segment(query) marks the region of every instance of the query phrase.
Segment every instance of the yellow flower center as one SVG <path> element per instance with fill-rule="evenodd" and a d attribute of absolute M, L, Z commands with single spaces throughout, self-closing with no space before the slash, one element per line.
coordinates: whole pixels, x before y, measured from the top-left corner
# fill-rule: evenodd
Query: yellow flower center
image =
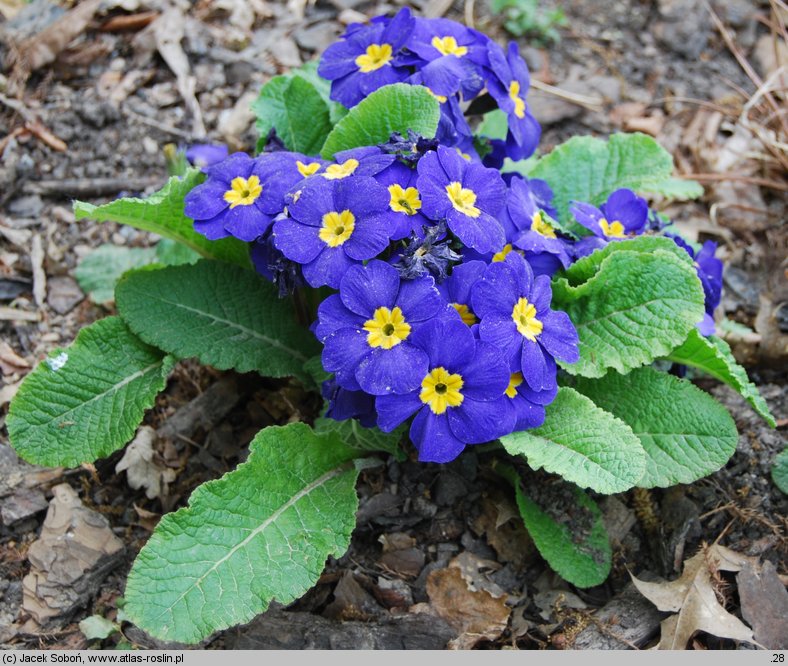
<path fill-rule="evenodd" d="M 468 51 L 467 47 L 463 46 L 459 46 L 455 38 L 451 36 L 447 36 L 442 38 L 436 36 L 431 39 L 431 45 L 439 51 L 443 55 L 452 55 L 459 57 L 466 55 Z"/>
<path fill-rule="evenodd" d="M 609 223 L 606 219 L 602 218 L 599 223 L 605 236 L 613 238 L 625 238 L 626 234 L 625 229 L 622 223 L 618 221 L 614 221 Z"/>
<path fill-rule="evenodd" d="M 432 95 L 438 102 L 442 104 L 446 102 L 448 98 L 445 96 L 439 95 L 437 94 L 429 88 L 427 87 L 426 89 L 428 93 Z"/>
<path fill-rule="evenodd" d="M 519 81 L 512 81 L 509 86 L 509 96 L 515 106 L 514 112 L 517 118 L 524 119 L 526 105 L 524 100 L 520 96 L 520 91 L 521 87 Z"/>
<path fill-rule="evenodd" d="M 296 164 L 298 170 L 301 175 L 305 178 L 314 174 L 319 170 L 321 166 L 319 162 L 304 163 L 300 161 L 297 161 Z"/>
<path fill-rule="evenodd" d="M 471 161 L 471 157 L 468 153 L 464 153 L 459 149 L 461 148 L 455 148 L 456 152 L 464 159 L 467 161 Z"/>
<path fill-rule="evenodd" d="M 223 196 L 224 200 L 229 203 L 231 209 L 239 205 L 251 205 L 260 196 L 263 190 L 259 180 L 258 176 L 252 175 L 247 179 L 240 177 L 234 178 L 231 182 L 231 189 L 225 192 Z"/>
<path fill-rule="evenodd" d="M 345 243 L 351 236 L 355 227 L 355 217 L 350 210 L 344 210 L 341 212 L 330 212 L 323 215 L 322 220 L 322 227 L 319 232 L 319 238 L 330 247 L 336 247 Z"/>
<path fill-rule="evenodd" d="M 328 166 L 322 176 L 330 180 L 344 178 L 353 174 L 356 169 L 359 165 L 358 161 L 354 159 L 349 159 L 341 164 L 333 164 Z"/>
<path fill-rule="evenodd" d="M 479 322 L 475 315 L 471 310 L 466 304 L 455 303 L 451 303 L 451 305 L 459 314 L 462 320 L 467 326 L 471 326 Z"/>
<path fill-rule="evenodd" d="M 387 350 L 399 344 L 409 336 L 412 327 L 405 320 L 403 313 L 399 307 L 394 307 L 392 311 L 385 307 L 378 307 L 373 314 L 373 318 L 366 321 L 363 326 L 364 330 L 368 332 L 367 339 L 369 346 L 374 348 L 381 347 Z"/>
<path fill-rule="evenodd" d="M 404 190 L 399 184 L 393 184 L 387 188 L 391 197 L 389 205 L 392 211 L 404 213 L 408 215 L 415 215 L 422 205 L 418 190 L 412 186 Z"/>
<path fill-rule="evenodd" d="M 511 374 L 509 384 L 506 390 L 505 389 L 505 394 L 510 398 L 514 398 L 517 393 L 517 388 L 524 382 L 524 378 L 521 372 L 516 372 Z"/>
<path fill-rule="evenodd" d="M 422 402 L 428 405 L 434 414 L 441 415 L 450 407 L 456 407 L 462 404 L 464 397 L 461 392 L 464 382 L 460 374 L 450 374 L 444 367 L 437 367 L 425 376 L 421 384 L 420 398 Z"/>
<path fill-rule="evenodd" d="M 537 312 L 535 306 L 529 302 L 526 298 L 521 297 L 514 306 L 512 314 L 512 318 L 517 328 L 518 332 L 532 342 L 536 342 L 538 335 L 543 331 L 543 324 L 536 316 Z"/>
<path fill-rule="evenodd" d="M 470 217 L 475 218 L 479 216 L 481 211 L 474 205 L 478 196 L 471 190 L 463 187 L 459 182 L 453 181 L 446 186 L 447 194 L 455 210 Z"/>
<path fill-rule="evenodd" d="M 492 262 L 500 262 L 504 261 L 506 257 L 513 249 L 512 244 L 506 244 L 501 250 L 493 255 Z"/>
<path fill-rule="evenodd" d="M 367 47 L 365 54 L 360 55 L 354 60 L 361 73 L 369 73 L 379 69 L 388 64 L 393 59 L 393 52 L 391 44 L 372 44 Z"/>
<path fill-rule="evenodd" d="M 555 239 L 557 237 L 553 229 L 548 223 L 544 221 L 539 210 L 532 216 L 531 230 L 545 237 Z"/>

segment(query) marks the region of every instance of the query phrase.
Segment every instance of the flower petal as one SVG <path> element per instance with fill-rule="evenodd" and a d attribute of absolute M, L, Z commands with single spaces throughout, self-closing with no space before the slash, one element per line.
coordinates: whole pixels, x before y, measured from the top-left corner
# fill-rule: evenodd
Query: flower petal
<path fill-rule="evenodd" d="M 366 266 L 356 265 L 348 269 L 340 284 L 340 297 L 343 303 L 349 310 L 366 319 L 371 318 L 375 310 L 380 307 L 386 307 L 390 309 L 394 306 L 400 285 L 399 273 L 395 268 L 380 260 L 372 260 Z"/>
<path fill-rule="evenodd" d="M 411 426 L 410 435 L 412 441 L 419 451 L 419 462 L 430 462 L 445 463 L 455 459 L 465 448 L 465 444 L 456 437 L 449 426 L 447 414 L 438 415 L 434 414 L 426 407 L 418 413 Z"/>
<path fill-rule="evenodd" d="M 342 278 L 348 269 L 356 263 L 346 255 L 341 246 L 334 248 L 326 247 L 313 261 L 303 266 L 303 274 L 306 281 L 312 287 L 328 286 L 338 290 Z"/>
<path fill-rule="evenodd" d="M 515 424 L 511 412 L 505 411 L 504 401 L 507 397 L 503 396 L 499 400 L 488 402 L 482 402 L 467 398 L 463 402 L 459 407 L 447 409 L 448 420 L 450 428 L 457 439 L 467 444 L 477 444 L 487 442 L 510 433 Z M 502 419 L 505 414 L 508 418 Z"/>
<path fill-rule="evenodd" d="M 290 260 L 303 264 L 313 261 L 327 245 L 319 239 L 318 230 L 314 227 L 301 224 L 290 218 L 284 218 L 274 222 L 273 233 L 274 245 Z"/>
<path fill-rule="evenodd" d="M 385 395 L 390 393 L 401 394 L 412 392 L 419 387 L 428 370 L 428 358 L 425 352 L 407 343 L 401 343 L 389 349 L 370 349 L 370 353 L 366 356 L 356 369 L 356 378 L 363 391 L 375 395 Z"/>
<path fill-rule="evenodd" d="M 393 394 L 378 396 L 375 401 L 375 405 L 378 416 L 378 427 L 385 432 L 390 432 L 393 430 L 418 410 L 424 407 L 424 403 L 420 399 L 418 393 L 414 391 L 410 393 L 401 395 Z"/>

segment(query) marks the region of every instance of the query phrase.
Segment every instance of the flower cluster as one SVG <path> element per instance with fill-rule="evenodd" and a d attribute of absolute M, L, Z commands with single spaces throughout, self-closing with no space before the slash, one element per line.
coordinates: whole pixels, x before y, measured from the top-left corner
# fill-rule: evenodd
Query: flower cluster
<path fill-rule="evenodd" d="M 482 34 L 450 21 L 415 18 L 404 8 L 395 17 L 349 27 L 343 39 L 326 50 L 318 72 L 332 82 L 332 96 L 350 107 L 384 84 L 403 82 L 427 86 L 441 101 L 442 117 L 436 138 L 393 133 L 387 143 L 338 152 L 332 161 L 284 150 L 273 135 L 257 158 L 238 152 L 202 168 L 207 180 L 186 195 L 185 210 L 198 232 L 213 240 L 231 236 L 251 243 L 255 268 L 277 284 L 282 295 L 304 287 L 333 289 L 319 306 L 312 331 L 323 344 L 322 364 L 333 377 L 323 385 L 330 418 L 353 418 L 388 432 L 411 419 L 410 437 L 423 461 L 447 462 L 465 447 L 543 424 L 546 406 L 557 396 L 559 363 L 573 363 L 579 358 L 577 333 L 567 314 L 551 309 L 551 276 L 602 246 L 645 233 L 661 233 L 645 200 L 626 188 L 615 191 L 598 207 L 586 202 L 571 202 L 577 235 L 558 223 L 551 190 L 545 182 L 490 168 L 472 147 L 470 129 L 459 106 L 485 90 L 509 116 L 509 135 L 492 152 L 517 159 L 532 154 L 540 132 L 525 103 L 529 74 L 514 44 L 505 52 Z M 706 292 L 708 317 L 719 302 L 721 267 L 710 244 L 698 251 L 674 237 L 695 261 Z"/>

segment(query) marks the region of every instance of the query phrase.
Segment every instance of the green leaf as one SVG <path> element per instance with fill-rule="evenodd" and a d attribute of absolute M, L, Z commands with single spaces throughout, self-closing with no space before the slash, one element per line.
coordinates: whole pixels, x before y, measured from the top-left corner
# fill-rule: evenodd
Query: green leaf
<path fill-rule="evenodd" d="M 752 407 L 772 428 L 776 427 L 776 422 L 765 401 L 758 391 L 757 387 L 750 381 L 744 368 L 737 363 L 728 344 L 717 336 L 703 337 L 697 329 L 693 329 L 685 342 L 669 354 L 668 359 L 674 362 L 696 368 L 729 385 L 742 395 Z"/>
<path fill-rule="evenodd" d="M 324 159 L 331 159 L 335 153 L 357 147 L 375 145 L 389 141 L 392 132 L 405 134 L 410 129 L 426 137 L 435 137 L 440 116 L 439 103 L 423 86 L 414 86 L 402 83 L 385 86 L 375 91 L 350 110 L 346 117 L 340 120 L 328 136 L 321 152 Z"/>
<path fill-rule="evenodd" d="M 567 387 L 561 387 L 553 403 L 547 406 L 545 423 L 541 427 L 513 433 L 500 439 L 504 447 L 511 455 L 522 455 L 527 459 L 529 466 L 536 470 L 542 468 L 582 487 L 606 494 L 622 492 L 636 485 L 645 470 L 645 452 L 639 440 L 626 424 L 598 407 L 588 398 Z"/>
<path fill-rule="evenodd" d="M 681 483 L 691 483 L 721 468 L 735 451 L 738 438 L 735 423 L 726 409 L 709 395 L 686 380 L 647 367 L 635 370 L 624 376 L 612 371 L 600 380 L 576 379 L 575 388 L 595 402 L 600 407 L 613 414 L 628 424 L 640 439 L 647 456 L 645 472 L 637 486 L 644 487 L 667 487 Z"/>
<path fill-rule="evenodd" d="M 351 460 L 359 453 L 346 445 L 335 435 L 316 435 L 306 424 L 296 423 L 283 427 L 266 427 L 252 441 L 248 460 L 223 478 L 203 484 L 192 494 L 188 506 L 164 517 L 139 555 L 127 580 L 125 611 L 140 628 L 162 640 L 194 643 L 220 629 L 246 622 L 265 611 L 272 599 L 286 605 L 304 594 L 317 582 L 328 556 L 340 557 L 348 548 L 358 506 L 355 488 L 357 473 Z"/>
<path fill-rule="evenodd" d="M 30 462 L 42 465 L 72 467 L 104 457 L 121 448 L 132 438 L 146 410 L 153 406 L 156 395 L 163 389 L 174 360 L 141 341 L 130 331 L 119 317 L 108 317 L 82 329 L 73 344 L 65 349 L 56 349 L 26 377 L 10 406 L 7 422 L 10 441 L 21 457 Z"/>
<path fill-rule="evenodd" d="M 87 640 L 98 640 L 105 639 L 119 630 L 118 626 L 114 623 L 99 615 L 92 615 L 79 622 L 79 628 Z"/>
<path fill-rule="evenodd" d="M 600 509 L 581 489 L 561 481 L 541 488 L 534 487 L 527 495 L 523 489 L 520 477 L 512 467 L 498 464 L 495 469 L 514 486 L 517 504 L 525 526 L 542 556 L 554 571 L 567 581 L 581 588 L 591 587 L 603 583 L 610 571 L 612 562 L 612 552 Z M 533 499 L 538 496 L 539 502 Z"/>
<path fill-rule="evenodd" d="M 328 106 L 314 85 L 305 78 L 298 76 L 277 76 L 270 80 L 262 89 L 260 95 L 251 107 L 258 118 L 256 126 L 263 142 L 272 127 L 289 150 L 310 155 L 318 154 L 332 128 Z"/>
<path fill-rule="evenodd" d="M 577 286 L 593 278 L 597 273 L 604 260 L 612 254 L 619 252 L 638 252 L 646 254 L 651 254 L 659 250 L 673 255 L 684 262 L 689 267 L 693 267 L 693 261 L 687 252 L 681 248 L 671 239 L 663 237 L 647 236 L 640 236 L 635 238 L 620 241 L 612 242 L 575 262 L 566 270 L 558 274 L 558 278 L 566 278 L 570 285 Z"/>
<path fill-rule="evenodd" d="M 570 201 L 587 202 L 596 205 L 603 203 L 610 193 L 620 188 L 628 188 L 640 193 L 657 193 L 676 198 L 695 198 L 702 195 L 703 190 L 699 183 L 672 178 L 673 164 L 670 154 L 652 138 L 642 133 L 613 134 L 608 141 L 586 136 L 574 137 L 557 147 L 550 153 L 540 159 L 531 173 L 531 177 L 547 180 L 555 195 L 554 203 L 559 213 L 559 221 L 565 223 L 572 221 L 569 211 Z"/>
<path fill-rule="evenodd" d="M 182 177 L 172 177 L 163 188 L 146 199 L 132 198 L 123 198 L 98 206 L 79 201 L 74 202 L 74 212 L 77 220 L 89 218 L 100 222 L 112 221 L 128 225 L 144 231 L 152 232 L 183 244 L 205 257 L 213 258 L 243 266 L 251 266 L 248 244 L 231 237 L 211 242 L 193 229 L 193 221 L 184 215 L 184 199 L 188 192 L 202 182 L 203 176 L 198 169 L 191 169 Z"/>
<path fill-rule="evenodd" d="M 276 288 L 258 274 L 233 265 L 202 259 L 198 264 L 163 268 L 157 270 L 143 269 L 125 274 L 116 287 L 116 299 L 118 310 L 131 329 L 147 342 L 182 358 L 193 357 L 218 369 L 234 369 L 240 372 L 256 371 L 268 377 L 307 376 L 303 368 L 305 362 L 319 350 L 319 345 L 313 335 L 295 321 L 292 303 L 289 299 L 280 299 Z"/>
<path fill-rule="evenodd" d="M 406 430 L 405 426 L 400 427 L 389 433 L 385 433 L 376 427 L 367 428 L 361 425 L 356 418 L 339 421 L 331 418 L 321 417 L 315 420 L 315 431 L 319 433 L 336 433 L 348 446 L 362 451 L 375 452 L 384 452 L 394 455 L 397 460 L 401 462 L 406 459 L 406 455 L 399 445 Z"/>
<path fill-rule="evenodd" d="M 576 364 L 560 364 L 567 372 L 588 377 L 601 377 L 609 367 L 624 373 L 666 355 L 683 342 L 704 314 L 704 292 L 693 266 L 671 252 L 657 250 L 650 254 L 628 251 L 614 251 L 602 261 L 596 274 L 586 282 L 573 288 L 565 279 L 555 280 L 553 292 L 555 307 L 566 311 L 578 331 L 580 358 Z"/>
<path fill-rule="evenodd" d="M 504 140 L 508 132 L 508 118 L 506 113 L 500 109 L 494 109 L 484 115 L 482 121 L 477 128 L 476 133 L 478 136 L 482 136 L 494 139 Z"/>
<path fill-rule="evenodd" d="M 788 449 L 784 449 L 775 459 L 771 472 L 772 479 L 775 484 L 783 493 L 788 494 Z"/>
<path fill-rule="evenodd" d="M 317 72 L 319 60 L 312 60 L 305 63 L 297 69 L 291 71 L 290 74 L 302 77 L 313 85 L 329 108 L 330 120 L 332 127 L 348 113 L 348 109 L 341 104 L 331 99 L 331 82 L 321 77 Z"/>
<path fill-rule="evenodd" d="M 187 247 L 169 239 L 162 239 L 152 248 L 133 248 L 108 244 L 104 244 L 92 251 L 81 260 L 74 273 L 81 288 L 96 304 L 105 304 L 114 301 L 114 288 L 121 275 L 127 271 L 157 262 L 168 265 L 191 263 L 199 259 L 199 255 Z"/>

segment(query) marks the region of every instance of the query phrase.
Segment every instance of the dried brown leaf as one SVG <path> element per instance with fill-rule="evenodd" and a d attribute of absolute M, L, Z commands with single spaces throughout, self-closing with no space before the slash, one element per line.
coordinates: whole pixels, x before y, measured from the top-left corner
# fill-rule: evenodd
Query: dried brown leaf
<path fill-rule="evenodd" d="M 685 649 L 689 640 L 696 631 L 704 631 L 715 636 L 754 643 L 753 631 L 720 604 L 715 589 L 715 576 L 718 571 L 739 571 L 753 560 L 716 544 L 703 549 L 685 563 L 681 577 L 674 581 L 663 583 L 651 583 L 632 577 L 634 586 L 660 610 L 676 613 L 662 622 L 662 634 L 658 649 Z"/>
<path fill-rule="evenodd" d="M 134 489 L 145 488 L 147 498 L 152 499 L 167 495 L 168 485 L 175 480 L 176 472 L 160 464 L 154 457 L 153 443 L 156 437 L 156 431 L 148 426 L 141 426 L 135 438 L 128 446 L 122 458 L 117 464 L 115 469 L 116 473 L 126 472 L 129 486 Z"/>

